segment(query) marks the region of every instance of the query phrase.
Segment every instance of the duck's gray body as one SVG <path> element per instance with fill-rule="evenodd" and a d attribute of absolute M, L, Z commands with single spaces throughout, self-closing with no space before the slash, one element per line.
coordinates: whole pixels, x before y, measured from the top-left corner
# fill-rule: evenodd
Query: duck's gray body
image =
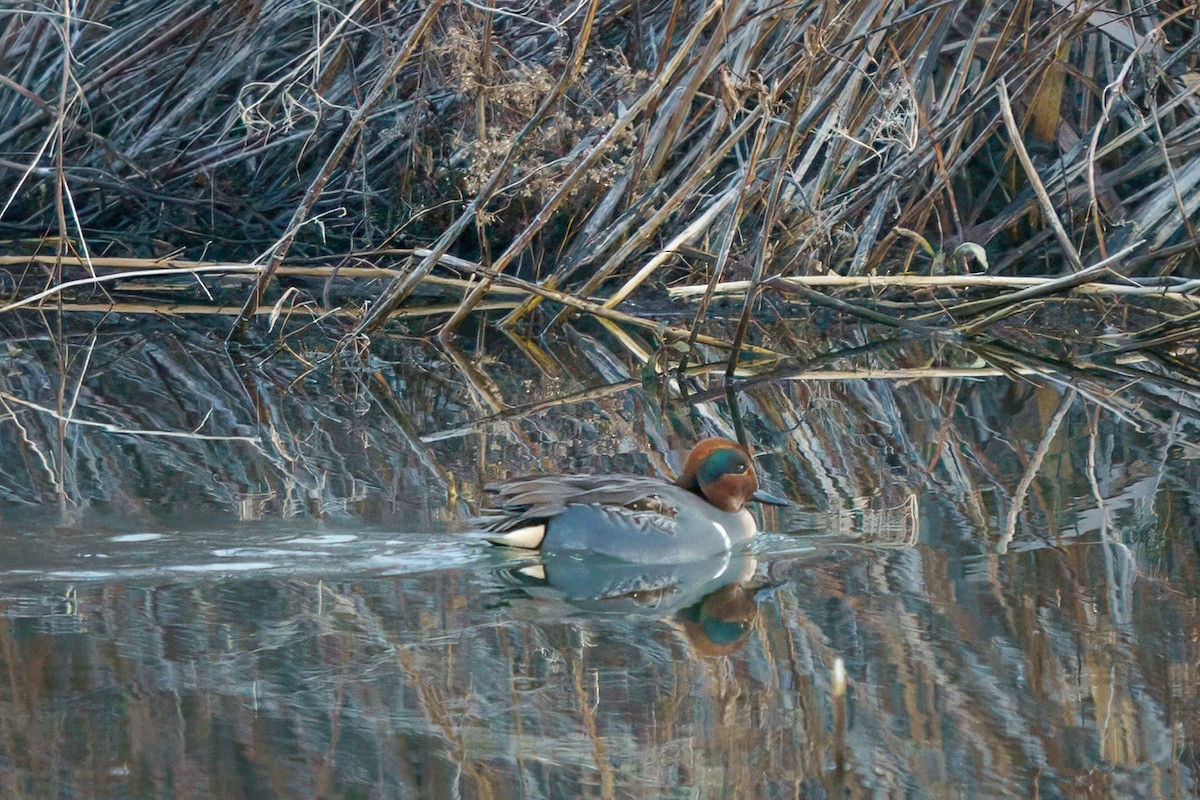
<path fill-rule="evenodd" d="M 494 538 L 498 543 L 536 548 L 548 553 L 594 553 L 628 561 L 665 564 L 694 560 L 725 551 L 754 537 L 758 529 L 753 517 L 745 508 L 733 514 L 716 507 L 699 495 L 661 479 L 630 475 L 576 476 L 550 476 L 518 480 L 490 488 L 498 502 L 489 526 L 504 533 Z"/>

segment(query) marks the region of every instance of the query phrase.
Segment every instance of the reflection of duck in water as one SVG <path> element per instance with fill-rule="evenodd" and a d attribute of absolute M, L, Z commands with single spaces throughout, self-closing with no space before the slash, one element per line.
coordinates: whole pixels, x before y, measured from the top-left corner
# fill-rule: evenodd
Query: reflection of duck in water
<path fill-rule="evenodd" d="M 707 656 L 722 656 L 731 654 L 742 646 L 748 636 L 758 612 L 758 595 L 760 588 L 741 583 L 727 585 L 707 595 L 698 602 L 680 611 L 676 616 L 685 634 L 699 654 Z"/>
<path fill-rule="evenodd" d="M 511 570 L 505 573 L 529 595 L 544 601 L 562 601 L 590 614 L 614 614 L 673 619 L 700 655 L 726 655 L 738 649 L 746 639 L 758 610 L 757 593 L 761 587 L 751 583 L 757 567 L 757 560 L 749 552 L 726 552 L 695 561 L 660 565 L 635 564 L 600 556 L 547 555 L 538 563 Z"/>
<path fill-rule="evenodd" d="M 677 563 L 727 551 L 757 535 L 757 524 L 746 507 L 751 500 L 782 506 L 788 502 L 758 490 L 756 473 L 750 455 L 734 441 L 712 437 L 699 443 L 689 454 L 681 475 L 674 483 L 658 478 L 620 474 L 527 477 L 489 487 L 494 504 L 485 510 L 484 522 L 497 534 L 489 540 L 497 544 L 556 553 L 591 553 L 631 562 L 660 564 Z"/>

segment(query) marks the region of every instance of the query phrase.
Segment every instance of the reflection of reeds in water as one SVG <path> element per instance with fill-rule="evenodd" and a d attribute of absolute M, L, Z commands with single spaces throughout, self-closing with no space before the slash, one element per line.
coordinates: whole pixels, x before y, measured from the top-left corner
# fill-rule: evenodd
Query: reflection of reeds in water
<path fill-rule="evenodd" d="M 920 533 L 920 497 L 914 493 L 907 500 L 893 507 L 885 508 L 872 508 L 855 503 L 858 507 L 838 510 L 827 514 L 831 519 L 827 525 L 818 523 L 819 529 L 827 530 L 841 537 L 879 547 L 893 546 L 910 547 L 917 543 Z"/>
<path fill-rule="evenodd" d="M 1071 405 L 1054 387 L 956 377 L 763 381 L 745 387 L 741 413 L 768 482 L 827 515 L 809 529 L 905 547 L 842 548 L 807 560 L 780 559 L 765 567 L 773 585 L 742 647 L 719 657 L 700 655 L 675 624 L 541 614 L 539 604 L 518 597 L 495 609 L 497 594 L 472 574 L 446 573 L 312 585 L 302 581 L 80 588 L 73 605 L 2 602 L 0 737 L 15 797 L 22 775 L 102 796 L 128 773 L 161 795 L 182 785 L 217 797 L 249 782 L 283 797 L 316 786 L 342 797 L 365 785 L 382 795 L 663 797 L 683 786 L 701 796 L 876 795 L 913 789 L 948 795 L 969 784 L 985 797 L 1088 788 L 1131 797 L 1148 783 L 1195 792 L 1189 760 L 1200 732 L 1188 712 L 1200 685 L 1193 604 L 1195 516 L 1171 504 L 1194 503 L 1195 463 L 1168 457 L 1193 442 L 1194 400 L 1147 378 L 1136 404 L 1097 375 L 1003 351 L 997 358 L 1084 387 Z M 98 342 L 75 414 L 131 427 L 191 430 L 214 408 L 210 430 L 261 436 L 262 450 L 237 442 L 121 438 L 107 431 L 69 430 L 70 485 L 79 501 L 139 502 L 150 485 L 168 502 L 227 512 L 235 501 L 227 488 L 264 486 L 256 513 L 320 512 L 368 492 L 353 514 L 419 515 L 421 526 L 443 525 L 445 486 L 472 488 L 507 471 L 542 469 L 668 470 L 671 450 L 730 423 L 722 403 L 700 396 L 706 375 L 642 382 L 640 369 L 656 355 L 654 342 L 582 326 L 553 343 L 490 343 L 485 352 L 447 354 L 435 346 L 403 344 L 409 360 L 388 360 L 388 342 L 376 343 L 382 360 L 368 380 L 337 385 L 298 362 L 240 363 L 198 341 Z M 1138 556 L 1152 580 L 1115 581 L 1104 546 L 1062 547 L 1064 498 L 1095 497 L 1109 505 L 1107 539 L 1121 542 L 1134 512 L 1155 552 Z M 33 341 L 19 369 L 0 376 L 6 392 L 33 397 L 58 383 L 51 345 Z M 1031 474 L 1013 542 L 1039 549 L 961 558 L 999 529 Z M 33 485 L 10 457 L 1 461 L 7 492 L 52 497 L 53 487 Z M 902 370 L 929 357 L 916 346 L 861 357 Z M 49 453 L 58 429 L 30 411 L 20 418 L 27 434 Z M 1091 394 L 1154 430 L 1140 437 L 1110 412 L 1083 413 Z M 843 658 L 852 686 L 840 703 L 831 669 Z M 1171 489 L 1157 504 L 1141 502 L 1144 481 Z M 2 452 L 30 452 L 15 438 Z"/>
<path fill-rule="evenodd" d="M 920 528 L 920 496 L 931 491 L 956 504 L 963 519 L 990 530 L 1006 519 L 1008 541 L 1031 519 L 1054 525 L 1064 497 L 1111 497 L 1144 472 L 1097 480 L 1096 437 L 1129 437 L 1129 424 L 1159 432 L 1143 462 L 1166 469 L 1163 446 L 1191 454 L 1200 418 L 1187 373 L 1170 372 L 1153 358 L 1081 366 L 997 344 L 965 347 L 893 341 L 815 354 L 807 358 L 745 360 L 730 384 L 722 361 L 704 346 L 684 374 L 673 370 L 679 351 L 649 336 L 607 324 L 567 326 L 560 337 L 535 343 L 512 334 L 471 352 L 423 341 L 379 340 L 377 369 L 349 372 L 315 369 L 305 338 L 290 336 L 268 362 L 232 355 L 204 340 L 131 334 L 26 338 L 0 381 L 0 399 L 11 423 L 0 426 L 0 470 L 9 499 L 33 503 L 56 497 L 161 513 L 173 507 L 250 517 L 348 515 L 437 525 L 458 517 L 485 483 L 520 472 L 569 470 L 672 473 L 671 455 L 707 434 L 744 435 L 760 457 L 764 479 L 808 509 L 841 515 L 821 526 L 878 541 L 913 542 Z M 1019 375 L 1021 382 L 996 380 L 996 371 Z M 795 322 L 790 333 L 803 341 L 807 328 Z M 1057 387 L 1078 393 L 1070 403 Z M 1068 463 L 1093 466 L 1064 472 Z M 1086 422 L 1088 437 L 1074 433 Z"/>

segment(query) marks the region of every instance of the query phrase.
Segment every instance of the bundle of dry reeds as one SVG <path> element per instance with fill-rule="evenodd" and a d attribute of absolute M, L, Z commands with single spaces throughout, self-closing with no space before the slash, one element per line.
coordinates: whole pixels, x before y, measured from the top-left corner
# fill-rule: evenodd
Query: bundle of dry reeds
<path fill-rule="evenodd" d="M 1172 278 L 1196 277 L 1200 239 L 1200 13 L 1189 0 L 1128 5 L 1112 2 L 953 0 L 948 3 L 795 0 L 580 0 L 572 3 L 484 0 L 318 3 L 67 0 L 49 5 L 20 0 L 0 11 L 0 231 L 8 256 L 1 308 L 82 299 L 108 270 L 98 256 L 144 259 L 143 266 L 177 270 L 162 257 L 183 257 L 242 279 L 212 287 L 192 263 L 182 267 L 240 321 L 311 298 L 314 306 L 359 305 L 357 333 L 371 332 L 420 287 L 439 292 L 449 331 L 499 287 L 507 325 L 523 319 L 542 301 L 553 300 L 558 318 L 580 311 L 623 319 L 620 304 L 651 286 L 697 284 L 699 323 L 720 281 L 749 279 L 742 329 L 758 292 L 801 291 L 777 278 L 900 274 L 955 279 L 983 259 L 991 276 L 1075 274 L 1100 261 L 1105 266 L 1051 287 L 1061 292 L 1115 270 L 1188 295 Z M 299 270 L 319 273 L 285 292 L 274 281 Z M 818 287 L 804 286 L 802 300 L 820 302 Z M 469 289 L 429 279 L 471 278 Z M 1171 330 L 1195 330 L 1188 313 Z"/>

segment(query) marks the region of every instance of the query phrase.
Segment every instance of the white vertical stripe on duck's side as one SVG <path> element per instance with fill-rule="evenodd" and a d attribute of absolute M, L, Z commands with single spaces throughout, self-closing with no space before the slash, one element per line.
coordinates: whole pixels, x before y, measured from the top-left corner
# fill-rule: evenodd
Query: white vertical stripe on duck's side
<path fill-rule="evenodd" d="M 714 521 L 712 524 L 720 534 L 723 540 L 725 548 L 728 549 L 732 547 L 732 542 L 729 535 L 724 526 L 719 523 Z"/>

